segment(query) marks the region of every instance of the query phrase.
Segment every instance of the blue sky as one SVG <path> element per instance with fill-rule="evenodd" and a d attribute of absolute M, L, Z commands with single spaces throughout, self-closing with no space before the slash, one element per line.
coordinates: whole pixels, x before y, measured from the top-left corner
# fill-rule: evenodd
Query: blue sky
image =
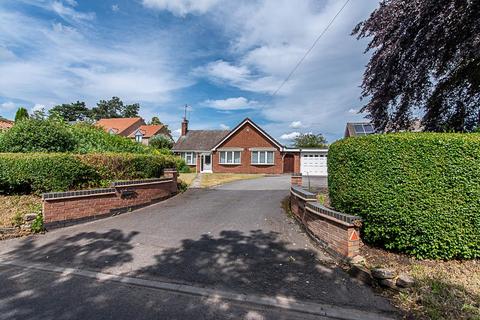
<path fill-rule="evenodd" d="M 128 1 L 66 0 L 8 0 L 0 2 L 0 115 L 11 119 L 19 105 L 31 110 L 81 100 L 92 108 L 98 100 L 118 96 L 128 103 L 138 102 L 142 105 L 141 115 L 147 119 L 156 115 L 174 131 L 179 129 L 185 103 L 191 106 L 189 113 L 190 127 L 194 129 L 217 129 L 233 127 L 245 117 L 250 117 L 286 145 L 298 133 L 323 133 L 330 142 L 342 137 L 346 121 L 362 120 L 357 112 L 361 105 L 359 84 L 369 55 L 363 54 L 366 44 L 349 35 L 353 27 L 379 5 L 377 0 L 352 0 L 291 79 L 275 97 L 271 95 L 343 4 L 343 0 L 292 1 L 288 0 L 255 1 L 189 0 L 132 0 Z"/>

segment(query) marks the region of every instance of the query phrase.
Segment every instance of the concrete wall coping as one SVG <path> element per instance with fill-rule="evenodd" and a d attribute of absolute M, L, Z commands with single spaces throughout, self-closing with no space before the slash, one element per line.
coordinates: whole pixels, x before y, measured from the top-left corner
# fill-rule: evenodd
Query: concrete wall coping
<path fill-rule="evenodd" d="M 146 179 L 134 180 L 118 181 L 112 182 L 111 186 L 115 188 L 120 187 L 133 186 L 142 185 L 153 184 L 171 182 L 173 179 L 170 177 L 165 177 L 163 178 L 156 178 Z"/>
<path fill-rule="evenodd" d="M 308 191 L 299 186 L 296 186 L 292 185 L 291 188 L 291 192 L 298 196 L 299 196 L 303 199 L 308 200 L 316 200 L 316 194 Z"/>
<path fill-rule="evenodd" d="M 306 209 L 313 213 L 331 217 L 340 222 L 352 225 L 357 221 L 362 221 L 362 218 L 361 218 L 357 216 L 347 214 L 335 211 L 324 206 L 317 202 L 308 202 L 306 205 Z"/>
<path fill-rule="evenodd" d="M 42 199 L 46 201 L 61 199 L 81 197 L 95 196 L 100 195 L 115 194 L 117 189 L 113 188 L 102 188 L 100 189 L 81 190 L 77 191 L 58 192 L 54 192 L 46 193 L 42 194 Z"/>

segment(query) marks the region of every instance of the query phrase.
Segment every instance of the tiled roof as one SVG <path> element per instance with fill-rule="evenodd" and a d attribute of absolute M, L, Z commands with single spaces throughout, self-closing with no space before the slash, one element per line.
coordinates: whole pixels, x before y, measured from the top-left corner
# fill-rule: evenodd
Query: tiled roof
<path fill-rule="evenodd" d="M 129 137 L 134 137 L 137 130 L 140 130 L 143 135 L 144 138 L 149 138 L 159 133 L 164 127 L 164 125 L 143 125 L 141 126 L 129 135 Z"/>
<path fill-rule="evenodd" d="M 173 148 L 173 150 L 186 150 L 191 151 L 195 150 L 204 151 L 210 150 L 227 135 L 231 131 L 227 130 L 189 130 L 185 136 L 181 136 L 176 143 Z"/>
<path fill-rule="evenodd" d="M 0 117 L 0 129 L 7 129 L 11 128 L 14 124 L 14 122 L 10 120 Z"/>
<path fill-rule="evenodd" d="M 138 117 L 134 118 L 115 118 L 101 119 L 96 122 L 96 125 L 102 127 L 108 132 L 111 130 L 115 133 L 121 135 L 125 132 L 124 131 L 128 129 L 133 125 L 137 123 L 141 125 L 145 124 L 142 118 Z M 131 132 L 127 132 L 128 135 Z"/>

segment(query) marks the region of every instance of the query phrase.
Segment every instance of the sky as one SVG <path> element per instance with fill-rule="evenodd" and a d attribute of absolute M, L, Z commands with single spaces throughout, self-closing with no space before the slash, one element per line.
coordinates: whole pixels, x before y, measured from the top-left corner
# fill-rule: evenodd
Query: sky
<path fill-rule="evenodd" d="M 364 52 L 367 43 L 350 35 L 355 25 L 366 18 L 378 5 L 378 0 L 351 0 L 343 11 L 290 79 L 276 95 L 272 95 L 342 6 L 344 0 L 239 0 L 233 1 L 208 0 L 2 0 L 0 6 L 0 116 L 12 119 L 18 107 L 23 106 L 31 111 L 80 100 L 92 107 L 100 100 L 118 96 L 126 103 L 141 103 L 140 115 L 147 120 L 156 115 L 178 135 L 185 104 L 189 105 L 188 114 L 191 129 L 231 129 L 247 116 L 285 145 L 291 144 L 294 137 L 301 133 L 322 133 L 330 143 L 342 137 L 347 121 L 361 121 L 365 116 L 357 113 L 364 102 L 360 100 L 362 75 L 369 58 Z"/>

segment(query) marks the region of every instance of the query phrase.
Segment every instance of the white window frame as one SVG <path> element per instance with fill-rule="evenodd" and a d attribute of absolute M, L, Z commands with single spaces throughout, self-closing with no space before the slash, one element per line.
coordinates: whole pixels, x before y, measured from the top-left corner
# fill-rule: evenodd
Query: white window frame
<path fill-rule="evenodd" d="M 223 150 L 225 151 L 219 151 L 219 164 L 224 165 L 240 165 L 242 161 L 242 152 L 237 150 L 227 151 Z M 235 153 L 239 153 L 239 162 L 235 162 Z M 228 154 L 231 154 L 231 158 L 232 162 L 228 162 Z M 225 162 L 222 162 L 222 153 L 225 153 L 224 160 L 225 158 Z"/>
<path fill-rule="evenodd" d="M 196 156 L 195 152 L 183 152 L 182 151 L 181 156 L 184 160 L 187 165 L 196 165 Z M 192 160 L 190 161 L 192 162 L 188 162 L 187 157 L 187 155 L 190 155 Z"/>
<path fill-rule="evenodd" d="M 266 151 L 256 150 L 255 151 L 251 151 L 251 164 L 254 165 L 274 165 L 275 163 L 275 151 L 265 150 Z M 268 153 L 272 153 L 272 163 L 268 162 Z M 264 155 L 264 162 L 260 162 L 261 154 L 262 152 Z M 254 155 L 256 154 L 256 159 L 254 159 Z"/>
<path fill-rule="evenodd" d="M 135 137 L 135 141 L 139 143 L 142 143 L 143 139 L 143 135 L 141 134 L 136 134 Z"/>

